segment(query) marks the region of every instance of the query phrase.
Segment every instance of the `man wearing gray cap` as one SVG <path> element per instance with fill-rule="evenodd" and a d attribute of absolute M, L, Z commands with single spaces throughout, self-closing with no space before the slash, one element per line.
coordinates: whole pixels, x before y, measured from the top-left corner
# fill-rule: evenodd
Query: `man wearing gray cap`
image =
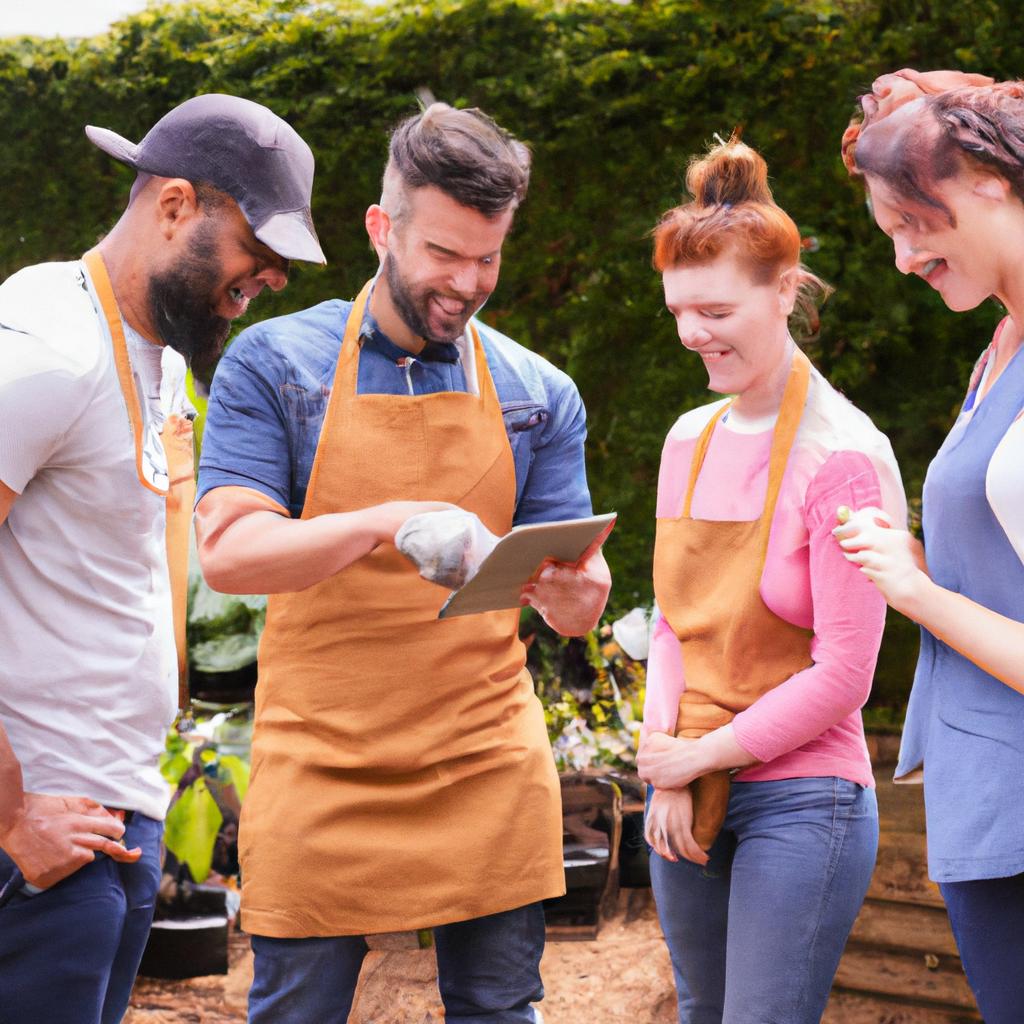
<path fill-rule="evenodd" d="M 210 95 L 189 99 L 163 117 L 137 145 L 101 127 L 85 129 L 90 141 L 137 172 L 127 208 L 113 229 L 80 261 L 26 267 L 0 285 L 0 779 L 0 1023 L 105 1024 L 121 1020 L 149 929 L 160 875 L 159 848 L 168 793 L 157 764 L 175 709 L 183 663 L 184 581 L 193 479 L 191 415 L 184 387 L 186 361 L 206 362 L 218 353 L 234 320 L 264 288 L 284 288 L 290 259 L 325 262 L 309 216 L 314 156 L 296 132 L 268 109 L 237 97 Z"/>

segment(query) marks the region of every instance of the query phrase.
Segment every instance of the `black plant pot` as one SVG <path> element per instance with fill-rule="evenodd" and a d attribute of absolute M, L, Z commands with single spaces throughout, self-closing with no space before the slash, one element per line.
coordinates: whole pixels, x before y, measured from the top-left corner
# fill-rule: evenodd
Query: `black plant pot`
<path fill-rule="evenodd" d="M 225 889 L 191 886 L 182 886 L 179 894 L 166 910 L 166 915 L 154 920 L 138 973 L 146 977 L 172 980 L 228 973 L 228 921 Z"/>
<path fill-rule="evenodd" d="M 190 666 L 189 677 L 189 688 L 191 696 L 195 699 L 221 704 L 233 704 L 252 700 L 257 680 L 257 664 L 254 662 L 241 668 L 227 672 L 207 673 Z"/>

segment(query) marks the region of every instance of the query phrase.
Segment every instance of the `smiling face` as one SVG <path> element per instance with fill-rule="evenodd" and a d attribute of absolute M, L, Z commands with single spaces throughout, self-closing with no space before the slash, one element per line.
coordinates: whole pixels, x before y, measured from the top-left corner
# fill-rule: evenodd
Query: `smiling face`
<path fill-rule="evenodd" d="M 869 174 L 865 176 L 875 222 L 893 241 L 896 267 L 904 274 L 916 274 L 938 291 L 949 308 L 956 311 L 973 309 L 990 296 L 1004 294 L 1005 246 L 1001 243 L 1009 223 L 1006 216 L 1008 203 L 1019 204 L 1002 179 L 990 174 L 966 170 L 961 174 L 935 185 L 934 197 L 945 209 L 901 196 L 881 179 Z"/>
<path fill-rule="evenodd" d="M 383 256 L 388 293 L 396 313 L 412 335 L 428 342 L 453 342 L 462 335 L 471 316 L 483 305 L 498 283 L 502 245 L 513 221 L 512 209 L 491 217 L 461 204 L 433 186 L 409 190 L 407 206 L 398 222 L 390 222 L 384 235 Z"/>
<path fill-rule="evenodd" d="M 168 266 L 152 273 L 149 279 L 147 298 L 150 318 L 161 341 L 181 353 L 188 361 L 203 365 L 213 361 L 229 335 L 230 321 L 246 313 L 249 302 L 266 287 L 279 291 L 287 282 L 288 262 L 257 240 L 237 204 L 225 197 L 224 201 L 200 211 L 189 232 L 181 236 L 181 247 Z"/>
<path fill-rule="evenodd" d="M 700 356 L 708 373 L 710 390 L 723 394 L 736 394 L 749 405 L 759 397 L 770 397 L 777 383 L 780 367 L 790 344 L 787 320 L 795 302 L 796 267 L 762 284 L 756 281 L 733 249 L 727 249 L 712 261 L 668 267 L 662 274 L 666 307 L 675 319 L 679 338 L 685 348 Z"/>

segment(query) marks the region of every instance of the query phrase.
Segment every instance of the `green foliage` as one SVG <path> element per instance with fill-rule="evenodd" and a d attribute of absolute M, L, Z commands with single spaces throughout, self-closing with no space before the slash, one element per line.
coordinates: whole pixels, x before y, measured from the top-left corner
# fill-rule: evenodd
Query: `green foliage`
<path fill-rule="evenodd" d="M 209 706 L 197 705 L 196 731 L 183 738 L 176 730 L 169 731 L 160 764 L 161 773 L 172 789 L 172 797 L 166 820 L 165 841 L 168 851 L 187 869 L 193 881 L 204 882 L 214 866 L 222 872 L 235 869 L 215 861 L 218 845 L 234 845 L 241 805 L 249 785 L 252 717 L 251 706 L 214 710 Z M 226 860 L 233 862 L 233 855 Z"/>
<path fill-rule="evenodd" d="M 557 635 L 541 623 L 533 634 L 529 650 L 536 689 L 543 703 L 545 719 L 558 770 L 579 770 L 590 766 L 607 765 L 628 770 L 633 767 L 639 743 L 646 683 L 646 664 L 630 659 L 611 638 L 611 625 L 605 625 L 581 638 L 568 639 Z"/>
<path fill-rule="evenodd" d="M 193 668 L 205 673 L 231 672 L 245 667 L 256 661 L 259 639 L 266 619 L 266 597 L 261 595 L 226 595 L 211 590 L 203 578 L 194 553 L 189 570 L 188 625 L 189 661 Z"/>
<path fill-rule="evenodd" d="M 837 286 L 812 354 L 821 369 L 891 435 L 913 496 L 957 406 L 973 361 L 991 333 L 997 313 L 991 308 L 955 318 L 924 283 L 902 279 L 838 158 L 838 141 L 857 96 L 878 73 L 901 67 L 962 67 L 1012 78 L 1024 65 L 1016 4 L 983 0 L 937 5 L 925 0 L 638 0 L 401 0 L 373 6 L 345 0 L 199 0 L 148 9 L 117 24 L 107 35 L 84 41 L 0 41 L 0 108 L 9 144 L 0 157 L 6 216 L 0 230 L 0 276 L 41 260 L 75 258 L 113 224 L 125 201 L 131 174 L 87 144 L 82 125 L 106 125 L 135 140 L 170 106 L 200 91 L 232 92 L 265 102 L 296 126 L 317 153 L 314 217 L 331 265 L 324 270 L 297 266 L 287 290 L 254 303 L 252 316 L 262 318 L 355 292 L 375 263 L 362 230 L 363 211 L 378 196 L 388 128 L 415 108 L 417 89 L 459 105 L 480 105 L 532 146 L 535 166 L 531 191 L 506 250 L 501 283 L 483 317 L 568 370 L 578 383 L 588 407 L 590 475 L 596 507 L 621 513 L 608 553 L 616 578 L 615 607 L 649 603 L 656 468 L 663 437 L 676 416 L 707 399 L 703 370 L 680 350 L 649 264 L 648 232 L 661 212 L 679 199 L 686 160 L 712 137 L 737 127 L 767 158 L 779 201 L 820 244 L 812 268 Z M 882 689 L 887 701 L 909 686 L 910 629 L 894 623 L 896 662 L 883 658 Z"/>

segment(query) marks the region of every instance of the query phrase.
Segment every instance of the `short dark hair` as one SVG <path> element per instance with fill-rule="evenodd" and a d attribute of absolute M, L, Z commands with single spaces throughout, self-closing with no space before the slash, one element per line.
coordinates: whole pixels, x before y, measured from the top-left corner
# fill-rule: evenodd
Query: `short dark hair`
<path fill-rule="evenodd" d="M 434 186 L 459 203 L 490 217 L 516 209 L 526 195 L 529 182 L 530 154 L 526 146 L 479 109 L 456 109 L 445 103 L 437 102 L 399 124 L 391 136 L 385 179 L 386 193 L 389 176 L 396 172 L 404 186 L 412 189 Z"/>
<path fill-rule="evenodd" d="M 192 181 L 195 194 L 197 207 L 205 210 L 207 216 L 223 209 L 233 200 L 228 193 L 205 181 Z M 138 172 L 131 188 L 129 199 L 129 207 L 137 197 L 156 176 L 145 172 Z"/>

